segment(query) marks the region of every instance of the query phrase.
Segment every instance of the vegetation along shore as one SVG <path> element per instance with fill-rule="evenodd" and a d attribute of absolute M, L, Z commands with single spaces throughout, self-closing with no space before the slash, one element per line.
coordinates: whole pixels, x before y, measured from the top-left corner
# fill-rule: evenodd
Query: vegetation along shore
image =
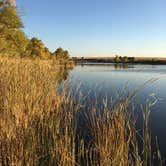
<path fill-rule="evenodd" d="M 88 63 L 121 63 L 125 64 L 129 63 L 136 64 L 142 64 L 159 65 L 166 65 L 166 58 L 144 57 L 131 57 L 123 56 L 125 57 L 121 56 L 117 56 L 113 57 L 73 57 L 72 60 L 76 63 L 85 63 L 83 64 Z"/>

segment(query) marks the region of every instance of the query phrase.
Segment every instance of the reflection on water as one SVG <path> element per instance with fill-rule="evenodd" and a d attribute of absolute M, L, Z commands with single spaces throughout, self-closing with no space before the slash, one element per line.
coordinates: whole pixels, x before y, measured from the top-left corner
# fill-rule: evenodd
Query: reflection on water
<path fill-rule="evenodd" d="M 80 63 L 81 68 L 82 67 L 87 66 L 96 66 L 97 64 L 98 68 L 100 66 L 104 67 L 102 66 L 107 66 L 111 67 L 111 66 L 115 68 L 113 69 L 124 69 L 128 68 L 126 69 L 130 68 L 134 68 L 134 65 L 130 64 L 122 63 Z"/>
<path fill-rule="evenodd" d="M 87 95 L 90 91 L 95 92 L 95 96 L 99 96 L 99 100 L 103 100 L 101 98 L 107 96 L 107 100 L 111 99 L 111 98 L 115 92 L 119 92 L 119 93 L 123 92 L 125 87 L 127 86 L 127 91 L 132 92 L 147 81 L 151 79 L 155 79 L 156 81 L 152 83 L 146 85 L 143 90 L 140 90 L 135 99 L 135 104 L 136 110 L 138 114 L 138 121 L 137 125 L 138 129 L 141 128 L 142 123 L 140 117 L 141 113 L 140 104 L 145 105 L 146 101 L 150 94 L 154 93 L 159 99 L 157 104 L 153 107 L 151 115 L 151 121 L 152 137 L 152 141 L 155 142 L 155 137 L 157 136 L 159 144 L 160 149 L 163 157 L 166 157 L 166 142 L 165 144 L 166 136 L 166 95 L 166 86 L 165 88 L 166 80 L 166 66 L 158 65 L 152 66 L 154 65 L 143 65 L 121 64 L 103 64 L 97 65 L 99 64 L 84 64 L 78 65 L 70 72 L 68 80 L 72 80 L 72 84 L 76 86 L 81 82 L 82 85 L 81 88 L 83 95 Z M 66 77 L 68 74 L 66 72 Z"/>
<path fill-rule="evenodd" d="M 70 72 L 73 68 L 73 66 L 67 67 L 61 66 L 59 71 L 58 69 L 58 71 L 56 77 L 58 79 L 59 83 L 60 83 L 67 80 Z"/>

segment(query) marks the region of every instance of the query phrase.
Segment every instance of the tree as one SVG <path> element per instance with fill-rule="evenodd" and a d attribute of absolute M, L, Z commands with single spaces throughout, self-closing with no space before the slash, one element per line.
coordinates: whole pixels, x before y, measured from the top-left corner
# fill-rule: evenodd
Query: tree
<path fill-rule="evenodd" d="M 128 58 L 129 57 L 125 56 L 121 58 L 121 61 L 125 63 L 126 62 L 128 62 Z"/>
<path fill-rule="evenodd" d="M 46 48 L 42 41 L 34 37 L 30 41 L 24 33 L 22 29 L 24 27 L 22 22 L 21 19 L 17 13 L 17 12 L 16 8 L 11 5 L 13 3 L 14 5 L 14 0 L 0 0 L 0 55 L 3 56 L 25 57 L 39 58 L 43 59 L 47 59 L 51 57 L 51 54 L 48 48 Z M 56 59 L 65 60 L 69 58 L 69 54 L 67 50 L 63 50 L 62 48 L 58 48 L 53 54 Z"/>
<path fill-rule="evenodd" d="M 65 49 L 63 57 L 64 59 L 68 59 L 69 57 L 69 52 L 66 50 Z"/>
<path fill-rule="evenodd" d="M 4 8 L 3 6 L 1 10 L 0 8 L 0 23 L 1 29 L 6 29 L 4 28 L 13 29 L 20 29 L 24 27 L 22 22 L 20 18 L 17 14 L 17 12 L 15 8 L 9 7 L 4 6 Z"/>
<path fill-rule="evenodd" d="M 39 58 L 46 59 L 50 57 L 50 53 L 48 49 L 48 48 L 45 47 L 42 41 L 38 39 L 35 37 L 33 37 L 30 41 L 27 47 L 26 52 L 26 56 L 34 58 Z"/>
<path fill-rule="evenodd" d="M 12 7 L 0 3 L 1 7 L 0 8 L 0 54 L 4 56 L 20 56 L 24 53 L 28 43 L 28 39 L 22 30 L 23 26 L 23 24 L 20 18 L 17 13 L 16 9 Z"/>
<path fill-rule="evenodd" d="M 57 49 L 53 54 L 56 58 L 57 59 L 63 59 L 64 60 L 69 58 L 69 52 L 67 50 L 63 50 L 61 47 Z"/>
<path fill-rule="evenodd" d="M 61 47 L 57 49 L 54 53 L 57 58 L 62 58 L 63 56 L 63 49 Z"/>
<path fill-rule="evenodd" d="M 117 64 L 120 60 L 119 56 L 117 54 L 114 59 L 114 60 Z"/>

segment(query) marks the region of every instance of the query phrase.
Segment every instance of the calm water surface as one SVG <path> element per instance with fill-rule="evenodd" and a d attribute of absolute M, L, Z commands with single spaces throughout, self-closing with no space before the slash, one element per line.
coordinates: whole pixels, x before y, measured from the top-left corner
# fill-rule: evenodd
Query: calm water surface
<path fill-rule="evenodd" d="M 97 96 L 100 96 L 100 99 L 106 95 L 109 100 L 115 92 L 120 92 L 118 93 L 124 92 L 126 86 L 128 92 L 132 92 L 137 89 L 146 82 L 151 79 L 155 79 L 154 83 L 149 83 L 144 86 L 143 90 L 140 90 L 137 96 L 134 100 L 136 106 L 136 110 L 138 113 L 138 118 L 137 129 L 141 128 L 142 121 L 139 117 L 139 113 L 141 116 L 141 111 L 140 107 L 141 103 L 144 107 L 145 106 L 147 98 L 149 98 L 150 94 L 154 94 L 158 97 L 158 101 L 156 105 L 152 108 L 151 117 L 151 123 L 150 123 L 152 134 L 152 141 L 155 142 L 155 138 L 157 135 L 160 150 L 163 157 L 166 158 L 166 66 L 162 65 L 125 65 L 103 64 L 88 64 L 84 65 L 78 65 L 70 72 L 68 80 L 72 80 L 72 82 L 76 85 L 80 83 L 82 84 L 81 88 L 83 93 L 86 94 L 90 91 L 95 92 Z"/>

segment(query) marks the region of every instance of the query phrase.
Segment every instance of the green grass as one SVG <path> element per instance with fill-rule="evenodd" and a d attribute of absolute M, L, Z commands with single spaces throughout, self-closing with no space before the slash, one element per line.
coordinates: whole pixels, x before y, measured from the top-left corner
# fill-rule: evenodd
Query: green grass
<path fill-rule="evenodd" d="M 65 85 L 61 93 L 56 92 L 59 81 L 63 79 L 64 68 L 52 61 L 37 60 L 3 59 L 0 60 L 0 165 L 16 165 L 20 166 L 25 165 L 44 165 L 73 166 L 77 165 L 122 166 L 134 165 L 139 166 L 150 164 L 153 165 L 153 160 L 151 156 L 151 146 L 149 124 L 149 119 L 150 107 L 147 107 L 144 112 L 144 124 L 142 142 L 143 152 L 139 151 L 137 139 L 137 131 L 135 126 L 136 120 L 127 110 L 129 103 L 129 99 L 120 101 L 110 110 L 105 102 L 103 100 L 104 111 L 99 108 L 94 104 L 90 105 L 88 111 L 85 111 L 83 106 L 75 100 L 79 96 L 81 101 L 82 98 L 79 92 L 71 98 L 71 94 L 66 92 Z M 91 137 L 90 141 L 87 143 L 85 135 L 78 135 L 77 131 L 78 123 L 78 117 L 81 113 L 83 115 L 86 126 L 90 133 Z M 159 162 L 162 166 L 162 162 L 159 155 Z"/>

